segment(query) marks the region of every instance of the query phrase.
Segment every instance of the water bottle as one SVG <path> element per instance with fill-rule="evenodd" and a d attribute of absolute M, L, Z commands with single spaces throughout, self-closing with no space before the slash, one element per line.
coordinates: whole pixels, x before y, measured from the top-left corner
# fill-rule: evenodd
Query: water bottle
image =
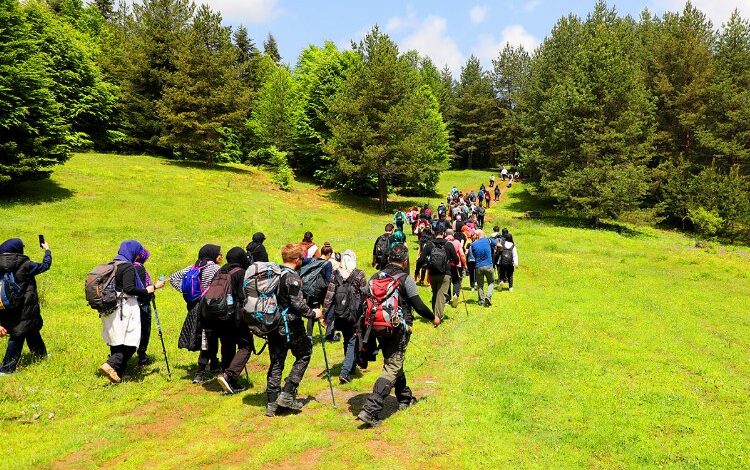
<path fill-rule="evenodd" d="M 227 306 L 231 307 L 232 305 L 233 307 L 234 303 L 233 297 L 231 293 L 228 293 L 227 296 Z"/>

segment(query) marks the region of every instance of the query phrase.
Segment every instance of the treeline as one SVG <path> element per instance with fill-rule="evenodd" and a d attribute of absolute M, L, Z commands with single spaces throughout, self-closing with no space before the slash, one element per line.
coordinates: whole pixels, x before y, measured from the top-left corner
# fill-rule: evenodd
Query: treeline
<path fill-rule="evenodd" d="M 457 78 L 414 51 L 399 51 L 397 45 L 376 27 L 361 41 L 342 51 L 329 42 L 302 50 L 293 67 L 283 64 L 273 35 L 258 46 L 245 27 L 223 27 L 221 14 L 187 0 L 145 0 L 131 6 L 100 0 L 85 6 L 81 0 L 0 1 L 0 85 L 0 183 L 43 175 L 73 150 L 89 148 L 127 152 L 142 152 L 207 162 L 242 161 L 273 167 L 277 184 L 288 188 L 294 171 L 329 186 L 379 197 L 383 208 L 390 191 L 424 194 L 431 191 L 444 168 L 491 168 L 502 164 L 518 166 L 540 194 L 550 197 L 565 210 L 593 221 L 633 211 L 711 235 L 748 237 L 750 210 L 748 174 L 750 153 L 750 24 L 736 13 L 718 30 L 689 2 L 683 11 L 656 17 L 645 11 L 640 18 L 622 17 L 600 1 L 585 20 L 572 15 L 560 19 L 536 52 L 507 46 L 485 71 L 477 57 L 470 57 Z"/>

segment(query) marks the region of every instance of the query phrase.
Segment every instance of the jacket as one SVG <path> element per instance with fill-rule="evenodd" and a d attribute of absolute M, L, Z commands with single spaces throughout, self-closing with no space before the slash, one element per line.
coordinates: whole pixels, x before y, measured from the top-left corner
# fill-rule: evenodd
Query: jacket
<path fill-rule="evenodd" d="M 484 237 L 477 240 L 472 243 L 470 249 L 476 262 L 476 268 L 480 268 L 493 265 L 493 251 L 498 242 L 494 239 Z"/>
<path fill-rule="evenodd" d="M 460 262 L 460 260 L 452 243 L 446 239 L 436 238 L 425 244 L 425 245 L 420 254 L 418 261 L 418 266 L 429 266 L 428 260 L 434 247 L 437 245 L 443 246 L 448 256 L 450 262 L 457 266 Z M 431 266 L 428 269 L 430 275 L 445 275 L 445 272 L 436 272 Z"/>
<path fill-rule="evenodd" d="M 51 267 L 52 259 L 50 250 L 46 250 L 42 263 L 36 263 L 30 260 L 26 255 L 14 253 L 0 253 L 0 272 L 13 272 L 18 283 L 24 286 L 23 295 L 23 304 L 20 310 L 0 313 L 0 325 L 7 329 L 10 336 L 14 337 L 23 336 L 29 333 L 39 331 L 43 326 L 43 320 L 41 316 L 37 287 L 35 276 L 47 271 Z"/>

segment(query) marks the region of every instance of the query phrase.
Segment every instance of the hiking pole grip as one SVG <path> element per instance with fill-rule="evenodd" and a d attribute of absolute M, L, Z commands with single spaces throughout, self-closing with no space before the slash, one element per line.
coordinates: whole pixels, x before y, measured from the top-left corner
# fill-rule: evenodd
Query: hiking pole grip
<path fill-rule="evenodd" d="M 320 339 L 323 352 L 326 369 L 326 373 L 329 384 L 330 391 L 333 405 L 334 408 L 336 408 L 335 396 L 334 395 L 330 370 L 325 347 L 325 339 L 320 322 L 318 324 Z"/>
<path fill-rule="evenodd" d="M 171 378 L 171 372 L 169 364 L 162 331 L 160 320 L 158 313 L 158 310 L 156 305 L 155 297 L 152 298 L 152 304 L 154 311 L 154 315 L 156 320 L 158 333 L 160 338 L 166 365 L 168 378 L 172 379 Z"/>

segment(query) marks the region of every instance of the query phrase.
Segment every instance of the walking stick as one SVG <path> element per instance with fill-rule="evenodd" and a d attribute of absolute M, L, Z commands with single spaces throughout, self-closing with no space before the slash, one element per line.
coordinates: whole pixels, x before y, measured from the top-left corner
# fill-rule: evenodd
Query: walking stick
<path fill-rule="evenodd" d="M 171 377 L 171 371 L 170 369 L 162 331 L 160 320 L 154 296 L 152 299 L 152 303 L 154 310 L 154 315 L 156 320 L 158 332 L 160 338 L 166 365 L 167 369 L 167 374 L 170 379 Z"/>
<path fill-rule="evenodd" d="M 463 289 L 461 289 L 461 293 L 463 300 L 463 301 L 465 308 L 467 317 L 467 319 L 469 315 L 468 311 L 468 308 L 465 297 L 465 293 L 464 293 Z"/>
<path fill-rule="evenodd" d="M 336 408 L 335 398 L 334 395 L 331 377 L 325 346 L 325 339 L 320 322 L 318 322 L 319 332 L 322 349 L 323 351 L 326 368 L 326 373 L 329 384 L 330 391 L 334 408 Z"/>

